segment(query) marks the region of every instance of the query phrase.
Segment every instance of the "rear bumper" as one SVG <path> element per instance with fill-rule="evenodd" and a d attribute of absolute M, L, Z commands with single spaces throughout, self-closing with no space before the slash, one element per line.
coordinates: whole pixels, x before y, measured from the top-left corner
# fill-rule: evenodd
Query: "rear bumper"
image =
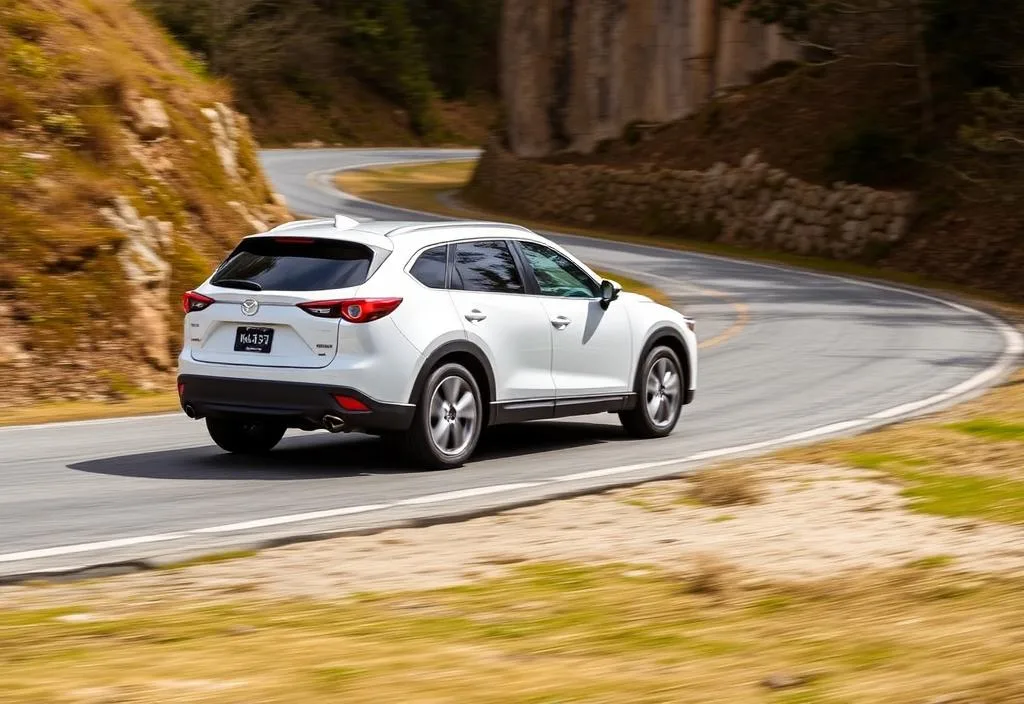
<path fill-rule="evenodd" d="M 179 375 L 178 380 L 182 410 L 190 405 L 195 417 L 239 415 L 277 417 L 292 427 L 309 429 L 321 426 L 323 417 L 328 414 L 345 420 L 345 430 L 406 430 L 411 424 L 415 410 L 413 405 L 382 403 L 352 388 L 302 383 L 256 380 L 193 375 Z M 358 400 L 370 410 L 364 411 L 349 411 L 342 408 L 333 395 L 341 395 Z"/>

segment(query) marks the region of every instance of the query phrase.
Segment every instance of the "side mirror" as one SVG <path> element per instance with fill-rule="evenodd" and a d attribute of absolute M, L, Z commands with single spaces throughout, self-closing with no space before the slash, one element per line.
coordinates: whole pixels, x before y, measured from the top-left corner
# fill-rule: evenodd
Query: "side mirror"
<path fill-rule="evenodd" d="M 601 282 L 601 304 L 602 308 L 607 309 L 611 302 L 617 299 L 622 290 L 621 285 L 614 281 L 608 280 L 606 279 Z"/>

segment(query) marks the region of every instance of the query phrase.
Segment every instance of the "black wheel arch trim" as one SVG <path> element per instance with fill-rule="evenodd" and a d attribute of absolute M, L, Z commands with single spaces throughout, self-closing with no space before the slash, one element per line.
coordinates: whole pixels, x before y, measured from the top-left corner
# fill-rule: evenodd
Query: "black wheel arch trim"
<path fill-rule="evenodd" d="M 667 337 L 671 339 L 681 347 L 683 351 L 680 361 L 684 378 L 683 391 L 683 405 L 689 404 L 693 400 L 694 392 L 690 388 L 691 373 L 689 355 L 689 348 L 682 334 L 673 328 L 666 326 L 658 327 L 648 335 L 637 359 L 637 364 L 634 376 L 633 389 L 635 393 L 630 404 L 634 404 L 639 396 L 642 380 L 644 362 L 651 351 L 659 342 Z"/>
<path fill-rule="evenodd" d="M 418 403 L 424 387 L 431 373 L 442 359 L 452 354 L 467 354 L 473 357 L 479 364 L 485 374 L 487 402 L 483 404 L 486 414 L 488 405 L 495 400 L 496 388 L 493 369 L 485 353 L 475 344 L 467 340 L 454 340 L 441 345 L 427 356 L 417 374 L 409 399 L 409 403 L 414 405 Z"/>

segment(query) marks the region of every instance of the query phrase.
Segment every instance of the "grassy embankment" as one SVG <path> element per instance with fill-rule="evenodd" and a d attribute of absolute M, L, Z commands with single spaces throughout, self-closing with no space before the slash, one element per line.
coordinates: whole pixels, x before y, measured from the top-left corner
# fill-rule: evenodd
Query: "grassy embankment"
<path fill-rule="evenodd" d="M 246 584 L 226 585 L 219 595 L 199 599 L 176 595 L 156 601 L 136 595 L 126 601 L 101 597 L 57 607 L 0 610 L 0 701 L 178 701 L 233 702 L 308 701 L 341 696 L 348 702 L 411 701 L 452 702 L 768 702 L 787 703 L 941 701 L 935 697 L 962 692 L 968 698 L 941 700 L 1009 704 L 1024 695 L 1023 584 L 1019 580 L 953 576 L 939 564 L 921 564 L 893 572 L 798 585 L 751 583 L 720 573 L 676 574 L 627 565 L 594 567 L 554 564 L 526 564 L 500 580 L 428 592 L 362 595 L 348 600 L 246 599 Z M 776 690 L 763 682 L 774 675 Z"/>

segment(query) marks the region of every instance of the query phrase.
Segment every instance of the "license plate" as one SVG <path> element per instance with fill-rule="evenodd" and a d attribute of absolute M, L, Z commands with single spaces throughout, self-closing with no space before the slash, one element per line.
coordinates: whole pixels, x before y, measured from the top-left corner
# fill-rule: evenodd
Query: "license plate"
<path fill-rule="evenodd" d="M 258 327 L 238 327 L 236 333 L 234 351 L 265 353 L 270 353 L 274 331 L 272 328 Z"/>

